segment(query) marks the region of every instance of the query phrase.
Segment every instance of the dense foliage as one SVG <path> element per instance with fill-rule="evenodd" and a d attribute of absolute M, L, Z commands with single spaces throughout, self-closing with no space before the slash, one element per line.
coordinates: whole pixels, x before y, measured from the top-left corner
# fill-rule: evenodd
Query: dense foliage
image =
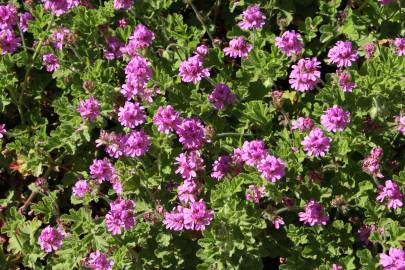
<path fill-rule="evenodd" d="M 399 0 L 243 0 L 239 1 L 145 0 L 28 0 L 24 2 L 13 0 L 0 4 L 0 226 L 1 230 L 0 269 L 216 269 L 348 269 L 405 270 L 405 216 L 403 204 L 405 185 L 405 38 L 405 3 Z"/>

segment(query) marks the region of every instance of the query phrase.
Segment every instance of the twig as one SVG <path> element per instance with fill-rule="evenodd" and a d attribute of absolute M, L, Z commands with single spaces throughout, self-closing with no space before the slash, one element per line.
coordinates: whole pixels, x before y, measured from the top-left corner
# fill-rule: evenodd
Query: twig
<path fill-rule="evenodd" d="M 209 37 L 209 38 L 211 41 L 213 47 L 215 47 L 214 39 L 213 38 L 211 34 L 208 30 L 207 26 L 205 25 L 203 17 L 200 14 L 195 6 L 192 2 L 191 0 L 186 0 L 187 2 L 191 7 L 196 15 L 196 16 L 198 20 L 202 25 L 205 31 Z"/>

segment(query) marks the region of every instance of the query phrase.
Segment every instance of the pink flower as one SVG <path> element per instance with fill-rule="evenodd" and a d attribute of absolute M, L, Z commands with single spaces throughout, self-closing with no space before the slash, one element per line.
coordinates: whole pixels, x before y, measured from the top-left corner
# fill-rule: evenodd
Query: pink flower
<path fill-rule="evenodd" d="M 254 166 L 260 163 L 262 159 L 264 159 L 268 154 L 264 141 L 258 140 L 254 140 L 252 141 L 245 141 L 242 147 L 242 153 L 241 157 L 244 162 L 248 165 L 250 166 Z"/>
<path fill-rule="evenodd" d="M 108 259 L 107 255 L 98 250 L 95 252 L 90 253 L 88 258 L 86 258 L 85 262 L 82 264 L 87 268 L 89 268 L 93 270 L 112 270 L 114 263 L 113 261 Z"/>
<path fill-rule="evenodd" d="M 303 92 L 310 91 L 314 89 L 320 80 L 321 72 L 318 70 L 320 63 L 315 57 L 311 59 L 310 58 L 300 59 L 297 64 L 292 66 L 292 70 L 289 76 L 289 82 L 292 88 L 298 91 Z"/>
<path fill-rule="evenodd" d="M 373 43 L 369 43 L 367 44 L 366 44 L 362 46 L 365 52 L 365 57 L 368 59 L 372 58 L 374 55 L 376 48 L 376 47 Z"/>
<path fill-rule="evenodd" d="M 224 178 L 226 174 L 230 173 L 233 169 L 232 159 L 230 156 L 222 155 L 224 156 L 219 156 L 217 160 L 215 160 L 213 166 L 213 170 L 211 174 L 211 177 L 219 180 Z"/>
<path fill-rule="evenodd" d="M 186 180 L 189 180 L 196 177 L 198 171 L 202 171 L 205 169 L 204 165 L 204 161 L 201 157 L 199 151 L 194 150 L 187 153 L 182 153 L 177 157 L 176 158 L 176 164 L 178 165 L 178 169 L 176 171 L 177 174 L 181 174 L 182 178 Z"/>
<path fill-rule="evenodd" d="M 68 28 L 66 28 L 63 27 L 53 32 L 51 38 L 53 46 L 55 49 L 62 50 L 62 49 L 67 37 L 73 34 L 72 33 Z"/>
<path fill-rule="evenodd" d="M 144 25 L 142 24 L 138 24 L 135 28 L 133 34 L 129 37 L 129 41 L 130 45 L 132 43 L 136 49 L 149 47 L 152 43 L 155 38 L 155 34 L 151 31 Z"/>
<path fill-rule="evenodd" d="M 170 132 L 175 130 L 177 126 L 181 123 L 180 113 L 174 110 L 174 108 L 170 105 L 166 105 L 168 106 L 163 106 L 159 107 L 155 114 L 153 118 L 153 122 L 157 127 L 159 132 L 165 133 L 167 134 Z"/>
<path fill-rule="evenodd" d="M 197 119 L 190 118 L 186 118 L 177 126 L 176 131 L 177 135 L 179 136 L 179 140 L 185 149 L 196 149 L 200 148 L 203 144 L 204 143 L 205 131 L 203 124 Z"/>
<path fill-rule="evenodd" d="M 100 103 L 98 100 L 91 96 L 89 99 L 81 100 L 77 110 L 80 114 L 83 119 L 84 120 L 88 119 L 92 123 L 100 113 Z"/>
<path fill-rule="evenodd" d="M 150 62 L 144 58 L 140 56 L 134 56 L 127 65 L 125 69 L 126 78 L 127 82 L 132 81 L 142 84 L 148 82 L 150 79 L 152 75 L 152 71 L 150 67 Z"/>
<path fill-rule="evenodd" d="M 52 53 L 48 53 L 48 54 L 43 55 L 43 62 L 45 66 L 46 64 L 46 68 L 48 72 L 52 72 L 56 70 L 60 67 L 58 58 L 53 54 Z"/>
<path fill-rule="evenodd" d="M 129 9 L 133 6 L 134 2 L 133 0 L 114 0 L 114 9 Z"/>
<path fill-rule="evenodd" d="M 148 151 L 151 144 L 150 140 L 148 136 L 144 131 L 142 128 L 140 131 L 133 131 L 128 134 L 124 139 L 124 147 L 123 151 L 126 156 L 133 157 L 138 157 L 146 154 L 147 150 Z"/>
<path fill-rule="evenodd" d="M 79 1 L 77 0 L 42 0 L 43 3 L 44 1 L 44 6 L 45 10 L 50 10 L 54 15 L 59 16 L 67 12 L 79 4 Z"/>
<path fill-rule="evenodd" d="M 211 222 L 213 218 L 213 210 L 210 210 L 206 208 L 205 202 L 201 199 L 202 200 L 192 203 L 191 202 L 190 208 L 185 208 L 183 209 L 184 219 L 184 226 L 186 229 L 193 230 L 201 230 L 199 231 L 205 230 L 206 226 L 208 226 Z"/>
<path fill-rule="evenodd" d="M 177 206 L 171 211 L 173 212 L 166 212 L 164 216 L 163 223 L 164 225 L 165 223 L 166 228 L 170 230 L 179 231 L 183 230 L 184 226 L 184 218 L 183 209 L 185 209 L 181 206 Z"/>
<path fill-rule="evenodd" d="M 194 54 L 199 56 L 201 57 L 205 57 L 208 53 L 209 48 L 205 45 L 204 44 L 200 45 L 195 49 Z"/>
<path fill-rule="evenodd" d="M 228 86 L 222 83 L 218 83 L 215 87 L 212 93 L 208 96 L 208 100 L 212 103 L 215 109 L 220 110 L 224 108 L 226 104 L 230 104 L 234 103 L 236 99 L 236 94 L 232 93 Z"/>
<path fill-rule="evenodd" d="M 118 176 L 117 175 L 113 175 L 113 176 L 110 180 L 110 184 L 111 184 L 113 189 L 118 195 L 122 194 L 123 190 L 123 187 L 121 182 Z"/>
<path fill-rule="evenodd" d="M 18 18 L 17 13 L 17 11 L 14 5 L 10 4 L 6 5 L 0 5 L 0 30 L 11 30 L 17 23 Z"/>
<path fill-rule="evenodd" d="M 335 263 L 332 265 L 332 269 L 330 270 L 343 270 L 345 269 L 341 266 Z"/>
<path fill-rule="evenodd" d="M 116 200 L 110 203 L 110 210 L 107 214 L 105 218 L 105 222 L 108 230 L 113 235 L 121 234 L 123 229 L 128 230 L 134 226 L 135 222 L 134 211 L 135 203 L 131 200 L 125 200 L 121 198 L 117 198 Z"/>
<path fill-rule="evenodd" d="M 379 262 L 381 266 L 382 266 L 384 270 L 405 270 L 405 254 L 404 250 L 397 248 L 391 247 L 389 250 L 389 254 L 381 253 L 379 254 L 380 260 Z"/>
<path fill-rule="evenodd" d="M 183 182 L 183 184 L 178 187 L 178 191 L 177 195 L 179 200 L 184 203 L 191 203 L 195 202 L 198 194 L 199 194 L 200 186 L 196 179 L 188 179 Z"/>
<path fill-rule="evenodd" d="M 295 55 L 300 55 L 304 46 L 301 35 L 293 30 L 291 31 L 285 31 L 281 37 L 276 37 L 276 40 L 275 45 L 280 48 L 280 49 L 284 54 L 288 56 Z"/>
<path fill-rule="evenodd" d="M 96 147 L 101 147 L 99 146 L 105 145 L 105 150 L 109 156 L 116 158 L 118 158 L 123 155 L 123 153 L 125 145 L 126 137 L 121 134 L 109 133 L 105 132 L 107 131 L 101 130 L 99 139 L 96 140 Z"/>
<path fill-rule="evenodd" d="M 398 207 L 402 207 L 403 205 L 403 195 L 401 191 L 399 186 L 393 181 L 391 180 L 386 180 L 384 186 L 381 185 L 377 188 L 379 188 L 379 193 L 377 197 L 377 201 L 382 202 L 387 198 L 387 204 L 388 208 L 396 209 Z"/>
<path fill-rule="evenodd" d="M 263 197 L 266 196 L 265 187 L 266 186 L 250 185 L 249 186 L 247 190 L 246 189 L 245 198 L 248 202 L 249 201 L 253 202 L 254 204 L 258 204 Z"/>
<path fill-rule="evenodd" d="M 248 53 L 253 49 L 253 45 L 247 43 L 244 37 L 240 36 L 231 40 L 229 43 L 229 47 L 224 48 L 223 50 L 225 55 L 233 58 L 237 58 L 239 57 L 244 58 L 248 58 Z"/>
<path fill-rule="evenodd" d="M 119 110 L 118 115 L 118 119 L 121 125 L 126 126 L 124 127 L 134 128 L 139 125 L 145 122 L 145 118 L 144 109 L 138 102 L 134 103 L 127 101 L 126 100 L 124 107 L 120 107 Z"/>
<path fill-rule="evenodd" d="M 380 164 L 379 164 L 382 154 L 382 149 L 379 147 L 372 149 L 370 156 L 363 160 L 363 164 L 362 167 L 363 171 L 375 177 L 383 178 L 384 177 L 381 172 L 380 169 Z"/>
<path fill-rule="evenodd" d="M 272 221 L 272 222 L 274 226 L 276 230 L 277 228 L 277 230 L 281 228 L 281 226 L 285 224 L 285 223 L 282 217 L 278 216 L 276 216 Z"/>
<path fill-rule="evenodd" d="M 378 0 L 378 2 L 382 5 L 388 5 L 394 1 L 392 0 Z"/>
<path fill-rule="evenodd" d="M 21 44 L 21 38 L 16 35 L 15 32 L 9 29 L 5 29 L 0 31 L 0 42 L 1 54 L 4 55 L 8 53 L 13 54 Z"/>
<path fill-rule="evenodd" d="M 1 140 L 4 136 L 5 133 L 6 135 L 7 130 L 6 132 L 5 124 L 0 124 L 0 138 Z"/>
<path fill-rule="evenodd" d="M 105 49 L 104 50 L 104 58 L 108 59 L 106 60 L 112 60 L 121 57 L 122 55 L 121 49 L 124 45 L 124 43 L 120 41 L 121 40 L 115 37 L 109 37 L 107 40 L 107 45 Z"/>
<path fill-rule="evenodd" d="M 208 68 L 204 68 L 202 60 L 200 56 L 199 55 L 195 55 L 182 62 L 180 65 L 179 71 L 179 75 L 182 79 L 183 82 L 192 82 L 195 84 L 200 81 L 205 77 L 209 77 L 210 73 Z"/>
<path fill-rule="evenodd" d="M 97 179 L 100 183 L 106 180 L 108 180 L 112 178 L 115 173 L 115 170 L 113 166 L 108 160 L 109 159 L 105 158 L 101 160 L 95 158 L 89 168 L 92 178 Z"/>
<path fill-rule="evenodd" d="M 401 38 L 399 37 L 394 40 L 394 44 L 396 48 L 396 54 L 399 56 L 405 55 L 405 38 Z"/>
<path fill-rule="evenodd" d="M 307 156 L 325 156 L 326 152 L 328 152 L 330 147 L 330 143 L 332 140 L 331 138 L 324 136 L 324 134 L 322 130 L 318 128 L 314 128 L 304 139 L 301 143 L 304 147 L 304 151 L 306 152 Z"/>
<path fill-rule="evenodd" d="M 340 107 L 336 105 L 333 105 L 333 107 L 327 109 L 321 117 L 321 123 L 326 130 L 332 132 L 343 131 L 350 121 L 350 112 L 345 111 Z"/>
<path fill-rule="evenodd" d="M 355 87 L 356 87 L 356 83 L 350 81 L 350 74 L 347 72 L 341 71 L 337 71 L 338 81 L 339 86 L 342 90 L 344 92 L 352 92 Z"/>
<path fill-rule="evenodd" d="M 397 124 L 397 130 L 403 135 L 405 135 L 405 115 L 400 115 L 402 116 L 397 116 L 395 119 L 395 120 Z"/>
<path fill-rule="evenodd" d="M 263 178 L 274 183 L 281 179 L 285 174 L 285 164 L 281 159 L 268 154 L 257 164 L 257 168 Z"/>
<path fill-rule="evenodd" d="M 25 12 L 21 14 L 19 18 L 19 26 L 22 32 L 27 32 L 28 30 L 28 22 L 34 20 L 34 17 L 29 12 Z"/>
<path fill-rule="evenodd" d="M 266 18 L 266 17 L 261 11 L 260 7 L 257 5 L 251 5 L 242 13 L 243 19 L 242 21 L 238 23 L 239 27 L 244 30 L 253 29 L 260 29 L 264 26 Z"/>
<path fill-rule="evenodd" d="M 84 198 L 86 194 L 90 192 L 90 188 L 87 181 L 85 180 L 78 180 L 75 184 L 73 188 L 72 189 L 73 195 L 79 198 Z"/>
<path fill-rule="evenodd" d="M 329 219 L 329 217 L 324 214 L 324 211 L 322 205 L 321 205 L 314 200 L 312 198 L 305 206 L 305 211 L 299 213 L 299 220 L 304 222 L 304 224 L 309 224 L 310 226 L 319 225 L 326 225 Z"/>
<path fill-rule="evenodd" d="M 358 57 L 358 53 L 352 49 L 352 43 L 349 41 L 338 41 L 335 46 L 330 49 L 328 53 L 328 57 L 330 62 L 337 65 L 337 67 L 347 67 L 351 66 L 353 61 L 356 61 Z"/>
<path fill-rule="evenodd" d="M 43 229 L 40 234 L 38 240 L 38 242 L 42 250 L 48 253 L 59 250 L 62 245 L 65 233 L 63 232 L 61 228 L 59 228 L 55 229 L 48 225 L 48 226 Z"/>
<path fill-rule="evenodd" d="M 311 130 L 314 125 L 314 123 L 312 119 L 310 118 L 299 117 L 297 120 L 293 120 L 291 123 L 291 130 L 298 130 L 302 132 L 309 130 Z"/>

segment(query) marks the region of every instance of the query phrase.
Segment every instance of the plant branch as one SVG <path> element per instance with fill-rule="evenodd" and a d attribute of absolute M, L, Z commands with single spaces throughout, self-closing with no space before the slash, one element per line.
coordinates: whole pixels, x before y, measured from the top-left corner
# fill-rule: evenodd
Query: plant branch
<path fill-rule="evenodd" d="M 200 22 L 208 36 L 211 41 L 213 47 L 215 47 L 214 39 L 213 38 L 211 34 L 208 30 L 208 28 L 204 22 L 204 20 L 195 6 L 192 2 L 192 0 L 186 0 L 188 4 L 189 5 L 190 5 L 196 15 L 197 18 L 199 22 Z"/>

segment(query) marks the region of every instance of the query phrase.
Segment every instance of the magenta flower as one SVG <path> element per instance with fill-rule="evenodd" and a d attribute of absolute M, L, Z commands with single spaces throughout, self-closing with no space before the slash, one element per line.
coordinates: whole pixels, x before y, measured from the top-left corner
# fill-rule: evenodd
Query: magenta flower
<path fill-rule="evenodd" d="M 254 140 L 252 141 L 245 141 L 242 147 L 242 156 L 241 154 L 242 159 L 246 164 L 250 166 L 254 166 L 261 162 L 261 160 L 265 158 L 268 154 L 264 141 L 258 140 Z"/>
<path fill-rule="evenodd" d="M 224 155 L 223 156 L 219 156 L 214 162 L 212 168 L 213 166 L 212 174 L 211 172 L 211 177 L 216 179 L 219 180 L 224 178 L 226 174 L 230 173 L 233 169 L 232 159 L 230 156 Z"/>
<path fill-rule="evenodd" d="M 208 96 L 208 100 L 212 103 L 215 109 L 220 110 L 224 108 L 226 104 L 230 104 L 234 103 L 236 99 L 236 94 L 232 93 L 228 86 L 222 83 L 218 83 L 215 87 L 212 93 Z"/>
<path fill-rule="evenodd" d="M 107 255 L 98 250 L 95 252 L 93 252 L 89 254 L 88 259 L 87 257 L 83 264 L 86 268 L 89 268 L 93 270 L 112 270 L 114 263 L 113 261 L 108 259 Z"/>
<path fill-rule="evenodd" d="M 177 157 L 176 158 L 176 163 L 178 166 L 178 170 L 177 168 L 176 173 L 181 175 L 183 179 L 188 180 L 196 177 L 198 171 L 202 171 L 205 169 L 204 165 L 204 161 L 201 157 L 199 151 L 194 150 L 187 153 L 182 153 Z"/>
<path fill-rule="evenodd" d="M 342 71 L 338 70 L 337 72 L 338 80 L 339 87 L 341 88 L 343 92 L 352 92 L 355 87 L 356 87 L 356 83 L 350 81 L 350 74 L 347 72 Z"/>
<path fill-rule="evenodd" d="M 206 208 L 206 206 L 205 202 L 201 199 L 201 200 L 190 204 L 190 208 L 185 208 L 183 209 L 184 219 L 184 227 L 189 230 L 198 230 L 200 231 L 205 230 L 206 226 L 210 224 L 213 219 L 213 214 L 214 214 L 213 210 L 210 210 Z"/>
<path fill-rule="evenodd" d="M 327 151 L 328 153 L 330 146 L 330 142 L 333 140 L 330 138 L 325 136 L 322 130 L 318 128 L 314 128 L 304 139 L 301 143 L 302 144 L 304 148 L 303 148 L 307 155 L 308 156 L 315 156 L 315 157 L 319 156 L 324 157 Z"/>
<path fill-rule="evenodd" d="M 159 107 L 155 114 L 153 118 L 153 122 L 157 127 L 159 132 L 165 133 L 167 134 L 170 132 L 175 130 L 177 126 L 181 123 L 180 113 L 174 110 L 174 108 L 170 105 L 166 105 L 168 106 L 163 106 Z"/>
<path fill-rule="evenodd" d="M 100 113 L 100 102 L 92 96 L 89 99 L 81 100 L 77 110 L 80 114 L 83 119 L 84 120 L 88 119 L 92 123 Z"/>
<path fill-rule="evenodd" d="M 53 54 L 52 53 L 48 53 L 48 54 L 43 55 L 43 62 L 45 66 L 46 64 L 46 69 L 48 72 L 52 72 L 56 70 L 60 67 L 58 58 Z"/>
<path fill-rule="evenodd" d="M 200 186 L 196 179 L 188 179 L 183 182 L 178 188 L 177 196 L 180 201 L 184 203 L 192 203 L 196 201 L 198 195 L 200 190 Z"/>
<path fill-rule="evenodd" d="M 397 116 L 395 119 L 395 120 L 397 124 L 397 130 L 403 135 L 405 135 L 405 115 L 400 115 L 402 116 Z"/>
<path fill-rule="evenodd" d="M 204 68 L 202 59 L 199 55 L 195 55 L 182 62 L 180 65 L 179 71 L 179 75 L 182 79 L 183 82 L 192 82 L 195 84 L 200 81 L 205 77 L 209 77 L 210 73 L 208 68 Z"/>
<path fill-rule="evenodd" d="M 60 16 L 65 13 L 79 4 L 79 1 L 77 0 L 41 0 L 43 1 L 45 10 L 50 10 L 54 15 L 59 16 Z"/>
<path fill-rule="evenodd" d="M 112 178 L 115 173 L 115 170 L 113 166 L 108 160 L 109 159 L 105 158 L 101 160 L 95 158 L 89 168 L 92 178 L 97 179 L 100 183 L 106 180 L 108 180 Z"/>
<path fill-rule="evenodd" d="M 283 53 L 288 56 L 295 55 L 300 55 L 304 46 L 301 35 L 293 30 L 291 31 L 285 31 L 281 37 L 276 37 L 276 41 L 275 44 L 281 51 Z"/>
<path fill-rule="evenodd" d="M 177 135 L 179 136 L 179 140 L 185 149 L 197 149 L 201 147 L 204 143 L 205 133 L 205 129 L 203 125 L 200 121 L 200 120 L 193 118 L 186 118 L 177 126 L 176 131 Z"/>
<path fill-rule="evenodd" d="M 205 45 L 204 44 L 200 45 L 195 49 L 194 54 L 199 56 L 201 57 L 205 57 L 208 53 L 209 48 Z"/>
<path fill-rule="evenodd" d="M 378 2 L 382 5 L 388 5 L 394 1 L 392 0 L 378 0 Z"/>
<path fill-rule="evenodd" d="M 125 146 L 126 137 L 121 134 L 109 133 L 105 132 L 107 131 L 101 130 L 99 139 L 96 140 L 96 147 L 101 147 L 99 146 L 105 145 L 105 150 L 109 156 L 116 158 L 118 158 L 123 155 L 123 151 Z"/>
<path fill-rule="evenodd" d="M 285 174 L 285 164 L 281 159 L 268 154 L 257 164 L 257 168 L 263 178 L 274 183 L 281 179 Z"/>
<path fill-rule="evenodd" d="M 119 9 L 129 9 L 133 6 L 134 2 L 133 0 L 114 0 L 114 9 L 118 10 Z"/>
<path fill-rule="evenodd" d="M 332 269 L 330 270 L 343 270 L 345 269 L 341 266 L 335 263 L 332 265 Z"/>
<path fill-rule="evenodd" d="M 147 82 L 151 79 L 152 73 L 150 66 L 151 65 L 149 61 L 144 58 L 140 56 L 134 56 L 127 65 L 125 69 L 125 71 L 127 82 L 130 81 L 134 81 L 142 84 Z"/>
<path fill-rule="evenodd" d="M 126 156 L 133 157 L 138 157 L 146 154 L 148 151 L 151 144 L 150 140 L 148 136 L 144 131 L 142 128 L 140 131 L 133 131 L 128 134 L 124 139 L 124 147 L 123 151 Z"/>
<path fill-rule="evenodd" d="M 310 58 L 300 59 L 297 64 L 292 66 L 292 70 L 289 76 L 289 82 L 292 88 L 298 91 L 303 92 L 310 91 L 314 89 L 320 80 L 321 72 L 318 70 L 320 66 L 320 63 L 315 57 L 311 59 Z"/>
<path fill-rule="evenodd" d="M 19 18 L 19 26 L 22 32 L 27 32 L 28 30 L 28 22 L 34 20 L 34 17 L 29 12 L 25 12 L 21 14 Z"/>
<path fill-rule="evenodd" d="M 405 268 L 405 251 L 402 249 L 391 247 L 388 254 L 382 253 L 379 254 L 380 259 L 379 262 L 381 266 L 382 266 L 384 270 L 404 270 Z"/>
<path fill-rule="evenodd" d="M 345 111 L 340 107 L 336 105 L 333 105 L 333 107 L 327 109 L 321 117 L 321 123 L 326 130 L 332 132 L 343 131 L 350 121 L 350 112 Z"/>
<path fill-rule="evenodd" d="M 329 217 L 324 214 L 324 211 L 322 205 L 321 205 L 314 200 L 312 198 L 305 206 L 305 211 L 299 213 L 299 220 L 303 222 L 305 224 L 309 224 L 310 226 L 319 225 L 326 225 L 329 219 Z"/>
<path fill-rule="evenodd" d="M 110 210 L 107 214 L 105 218 L 105 222 L 108 230 L 112 235 L 116 235 L 121 234 L 123 229 L 128 230 L 134 226 L 135 222 L 134 210 L 135 204 L 132 200 L 125 200 L 121 198 L 117 198 L 116 200 L 110 203 Z"/>
<path fill-rule="evenodd" d="M 370 155 L 365 159 L 363 161 L 362 167 L 363 171 L 370 175 L 374 177 L 382 178 L 384 177 L 381 172 L 380 169 L 380 160 L 382 156 L 382 148 L 378 147 L 377 148 L 373 148 Z"/>
<path fill-rule="evenodd" d="M 61 228 L 59 228 L 55 229 L 48 225 L 48 226 L 43 229 L 40 234 L 38 240 L 38 242 L 42 250 L 48 253 L 59 250 L 62 245 L 63 240 L 65 235 Z"/>
<path fill-rule="evenodd" d="M 253 202 L 254 204 L 258 204 L 263 197 L 266 196 L 265 187 L 266 186 L 250 185 L 249 186 L 247 190 L 246 189 L 245 198 L 248 202 L 249 201 Z"/>
<path fill-rule="evenodd" d="M 299 117 L 298 119 L 292 121 L 291 124 L 291 130 L 296 131 L 294 130 L 298 130 L 302 132 L 306 131 L 311 130 L 314 125 L 314 123 L 312 119 L 310 118 Z"/>
<path fill-rule="evenodd" d="M 126 100 L 124 107 L 120 107 L 119 110 L 118 115 L 118 119 L 121 125 L 126 127 L 133 128 L 145 122 L 145 118 L 144 109 L 138 102 L 134 103 L 127 101 Z"/>
<path fill-rule="evenodd" d="M 233 58 L 237 58 L 240 57 L 246 59 L 248 58 L 248 53 L 253 49 L 253 45 L 247 43 L 244 37 L 240 36 L 231 40 L 229 43 L 229 47 L 224 48 L 223 50 L 225 55 Z"/>
<path fill-rule="evenodd" d="M 118 22 L 119 27 L 121 28 L 125 28 L 128 24 L 125 18 L 121 18 Z"/>
<path fill-rule="evenodd" d="M 123 187 L 121 182 L 118 176 L 117 175 L 113 175 L 113 176 L 110 180 L 110 184 L 111 184 L 114 191 L 118 194 L 122 194 L 123 190 Z"/>
<path fill-rule="evenodd" d="M 405 38 L 401 38 L 399 37 L 394 40 L 394 44 L 396 48 L 396 54 L 399 56 L 405 55 Z"/>
<path fill-rule="evenodd" d="M 55 49 L 62 50 L 63 46 L 66 41 L 67 37 L 72 35 L 72 32 L 67 28 L 63 27 L 53 32 L 51 38 L 53 46 Z"/>
<path fill-rule="evenodd" d="M 358 57 L 358 55 L 357 51 L 354 51 L 352 47 L 352 43 L 349 41 L 338 41 L 335 46 L 330 49 L 328 53 L 328 57 L 330 62 L 337 65 L 337 67 L 350 67 L 352 64 L 352 62 L 356 61 Z"/>
<path fill-rule="evenodd" d="M 136 49 L 149 47 L 152 43 L 155 38 L 155 34 L 142 24 L 138 24 L 135 28 L 133 34 L 129 38 L 129 43 L 134 45 L 132 46 L 136 48 Z"/>
<path fill-rule="evenodd" d="M 382 202 L 386 199 L 387 199 L 387 207 L 390 208 L 395 209 L 398 207 L 402 207 L 403 205 L 403 195 L 401 191 L 399 186 L 395 182 L 391 180 L 386 180 L 384 186 L 380 185 L 379 188 L 379 193 L 377 197 L 377 201 Z"/>
<path fill-rule="evenodd" d="M 79 198 L 84 198 L 86 194 L 90 192 L 90 188 L 87 181 L 85 180 L 78 180 L 75 184 L 72 189 L 73 195 Z"/>
<path fill-rule="evenodd" d="M 8 53 L 13 54 L 21 44 L 21 38 L 16 35 L 11 29 L 0 30 L 0 42 L 1 54 L 4 55 Z"/>
<path fill-rule="evenodd" d="M 369 59 L 373 57 L 376 49 L 376 47 L 373 43 L 369 43 L 362 46 L 363 50 L 364 48 L 365 56 L 368 60 Z"/>
<path fill-rule="evenodd" d="M 5 124 L 0 124 L 0 138 L 1 140 L 4 136 L 4 133 L 5 135 L 7 131 L 5 127 Z"/>
<path fill-rule="evenodd" d="M 184 218 L 183 209 L 185 209 L 181 206 L 177 206 L 170 212 L 166 212 L 164 215 L 163 224 L 165 224 L 166 228 L 170 230 L 179 231 L 183 230 L 184 228 Z"/>
<path fill-rule="evenodd" d="M 257 5 L 251 5 L 242 13 L 243 19 L 242 21 L 238 23 L 239 27 L 244 30 L 253 29 L 260 29 L 264 26 L 266 18 L 266 17 L 261 11 L 260 7 Z"/>
<path fill-rule="evenodd" d="M 282 217 L 278 216 L 275 216 L 277 217 L 273 218 L 272 223 L 275 228 L 276 230 L 277 228 L 277 230 L 281 228 L 281 226 L 285 224 L 285 223 Z"/>
<path fill-rule="evenodd" d="M 0 30 L 11 30 L 17 23 L 18 18 L 17 13 L 17 11 L 14 5 L 10 4 L 6 5 L 0 5 Z"/>
<path fill-rule="evenodd" d="M 112 60 L 118 58 L 122 56 L 121 48 L 124 46 L 124 43 L 120 41 L 121 40 L 115 37 L 109 37 L 107 40 L 106 48 L 104 50 L 104 58 L 108 60 Z"/>

